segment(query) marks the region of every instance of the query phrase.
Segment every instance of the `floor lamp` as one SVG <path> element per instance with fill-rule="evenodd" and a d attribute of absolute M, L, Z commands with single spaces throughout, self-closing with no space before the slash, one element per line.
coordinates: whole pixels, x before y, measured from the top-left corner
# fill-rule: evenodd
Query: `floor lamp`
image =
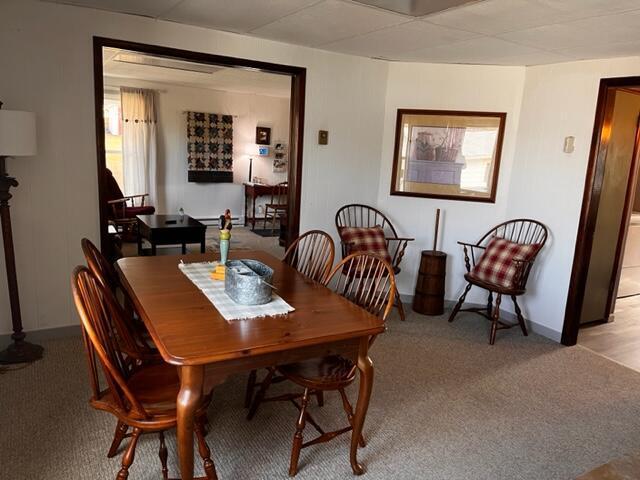
<path fill-rule="evenodd" d="M 28 112 L 4 110 L 0 101 L 0 220 L 2 231 L 13 330 L 12 341 L 8 348 L 0 352 L 0 364 L 11 364 L 31 362 L 42 358 L 43 350 L 41 346 L 26 342 L 22 324 L 16 270 L 9 204 L 11 198 L 10 189 L 19 185 L 16 179 L 8 175 L 6 169 L 6 157 L 32 156 L 36 154 L 36 143 L 35 114 Z"/>

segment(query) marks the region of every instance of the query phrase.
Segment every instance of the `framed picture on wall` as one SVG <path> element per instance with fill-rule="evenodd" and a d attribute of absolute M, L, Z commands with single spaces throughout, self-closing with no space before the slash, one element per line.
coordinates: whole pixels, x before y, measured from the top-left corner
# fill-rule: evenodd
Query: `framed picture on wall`
<path fill-rule="evenodd" d="M 494 203 L 495 199 L 506 117 L 506 113 L 403 109 L 398 109 L 396 125 L 393 167 L 390 194 L 395 195 L 485 202 Z"/>
<path fill-rule="evenodd" d="M 261 145 L 270 145 L 271 143 L 270 141 L 271 129 L 267 127 L 262 127 L 258 126 L 256 129 L 256 144 Z"/>

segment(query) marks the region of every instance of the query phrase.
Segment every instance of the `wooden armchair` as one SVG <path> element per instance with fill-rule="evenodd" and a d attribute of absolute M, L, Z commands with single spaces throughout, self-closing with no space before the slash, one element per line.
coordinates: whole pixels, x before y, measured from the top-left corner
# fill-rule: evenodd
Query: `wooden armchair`
<path fill-rule="evenodd" d="M 148 193 L 125 196 L 121 190 L 111 171 L 106 168 L 106 198 L 108 209 L 107 213 L 109 221 L 120 231 L 131 233 L 137 224 L 136 215 L 150 215 L 155 213 L 155 207 L 150 205 L 144 205 L 150 195 Z"/>
<path fill-rule="evenodd" d="M 135 451 L 140 435 L 147 433 L 158 433 L 160 442 L 159 457 L 161 461 L 163 478 L 168 479 L 167 458 L 168 454 L 163 433 L 177 425 L 176 403 L 180 384 L 177 369 L 168 363 L 144 364 L 127 360 L 136 353 L 122 349 L 120 339 L 124 330 L 119 327 L 123 322 L 121 309 L 115 298 L 86 267 L 76 267 L 72 276 L 72 287 L 74 299 L 81 321 L 84 344 L 88 361 L 92 394 L 90 403 L 93 408 L 110 413 L 118 419 L 118 427 L 108 457 L 114 456 L 123 438 L 130 438 L 116 480 L 126 480 L 135 455 Z M 204 399 L 195 417 L 195 432 L 207 480 L 217 479 L 214 465 L 205 438 L 206 409 L 210 401 L 213 385 L 210 380 L 204 387 Z"/>
<path fill-rule="evenodd" d="M 463 247 L 465 265 L 467 272 L 464 277 L 467 282 L 465 289 L 451 313 L 448 321 L 452 322 L 459 311 L 468 311 L 477 313 L 491 321 L 489 344 L 494 345 L 497 330 L 510 328 L 516 325 L 506 323 L 500 320 L 500 303 L 503 295 L 511 296 L 519 325 L 524 335 L 529 335 L 516 297 L 525 294 L 527 280 L 536 257 L 546 242 L 548 235 L 547 227 L 538 221 L 527 219 L 515 219 L 503 223 L 493 228 L 476 243 L 457 242 Z M 470 289 L 474 285 L 489 291 L 486 307 L 477 307 L 461 308 Z"/>
<path fill-rule="evenodd" d="M 276 220 L 281 218 L 287 213 L 288 205 L 288 182 L 281 182 L 274 186 L 271 196 L 270 202 L 265 205 L 264 228 L 265 230 L 267 227 L 267 221 L 271 218 L 271 228 L 272 234 L 275 229 Z"/>
<path fill-rule="evenodd" d="M 337 211 L 335 218 L 335 223 L 341 239 L 341 248 L 342 258 L 346 258 L 351 253 L 355 250 L 350 242 L 345 241 L 343 229 L 348 227 L 363 228 L 372 228 L 378 226 L 384 231 L 386 246 L 389 256 L 388 260 L 396 276 L 401 272 L 400 265 L 407 246 L 409 242 L 415 240 L 411 238 L 399 237 L 394 226 L 386 216 L 375 208 L 366 205 L 358 204 L 351 204 L 344 206 Z M 401 320 L 405 320 L 405 312 L 397 289 L 395 292 L 395 305 L 398 309 Z"/>

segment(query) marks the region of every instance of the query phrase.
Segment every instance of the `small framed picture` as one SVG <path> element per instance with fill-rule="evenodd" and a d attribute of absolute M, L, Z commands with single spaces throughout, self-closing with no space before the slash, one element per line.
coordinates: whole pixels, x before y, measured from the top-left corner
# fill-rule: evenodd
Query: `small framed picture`
<path fill-rule="evenodd" d="M 261 145 L 270 145 L 271 128 L 258 126 L 256 129 L 256 144 Z"/>
<path fill-rule="evenodd" d="M 506 113 L 399 109 L 397 113 L 396 134 L 391 186 L 391 195 L 411 196 L 495 203 Z"/>

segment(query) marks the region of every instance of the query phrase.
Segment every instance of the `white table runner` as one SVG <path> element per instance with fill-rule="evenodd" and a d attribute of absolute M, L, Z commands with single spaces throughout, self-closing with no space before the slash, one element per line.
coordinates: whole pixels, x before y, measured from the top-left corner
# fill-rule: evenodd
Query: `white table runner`
<path fill-rule="evenodd" d="M 273 293 L 271 302 L 261 305 L 240 305 L 233 301 L 225 292 L 225 282 L 211 279 L 211 274 L 215 269 L 217 262 L 199 262 L 195 263 L 180 263 L 179 268 L 204 294 L 220 313 L 227 321 L 247 319 L 269 316 L 283 315 L 296 310 L 279 296 Z"/>

